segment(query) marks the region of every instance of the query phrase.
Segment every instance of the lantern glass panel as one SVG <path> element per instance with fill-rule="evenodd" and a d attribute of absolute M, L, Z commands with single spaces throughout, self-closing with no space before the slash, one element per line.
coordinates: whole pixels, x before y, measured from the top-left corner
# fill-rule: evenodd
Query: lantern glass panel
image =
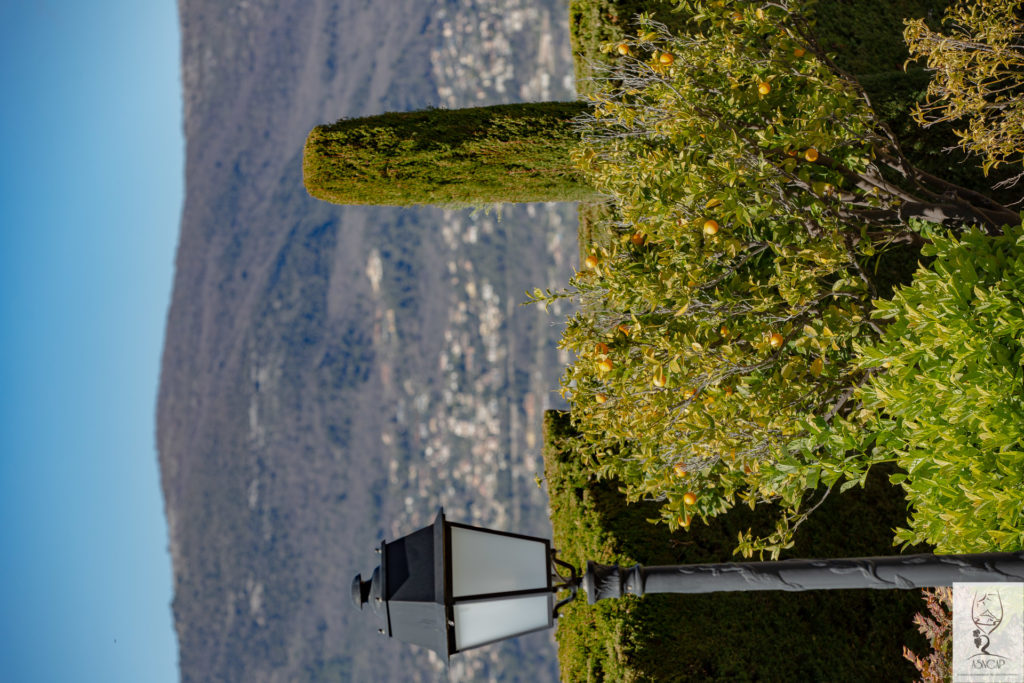
<path fill-rule="evenodd" d="M 551 593 L 500 599 L 458 603 L 454 604 L 455 644 L 458 651 L 550 626 L 552 617 Z"/>
<path fill-rule="evenodd" d="M 543 541 L 526 539 L 487 531 L 451 526 L 452 578 L 453 597 L 458 598 L 467 596 L 526 590 L 544 589 L 548 587 L 549 573 L 547 544 Z"/>

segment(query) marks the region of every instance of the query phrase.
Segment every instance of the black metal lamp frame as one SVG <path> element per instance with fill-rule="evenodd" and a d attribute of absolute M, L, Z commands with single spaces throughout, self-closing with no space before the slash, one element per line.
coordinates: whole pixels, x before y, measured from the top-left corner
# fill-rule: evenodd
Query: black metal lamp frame
<path fill-rule="evenodd" d="M 532 596 L 547 596 L 550 611 L 547 623 L 517 635 L 551 628 L 564 606 L 576 598 L 581 581 L 576 568 L 558 558 L 548 539 L 466 525 L 446 520 L 442 508 L 432 525 L 389 543 L 382 541 L 377 551 L 382 560 L 368 581 L 357 574 L 350 589 L 353 602 L 360 610 L 369 603 L 382 624 L 378 631 L 382 634 L 432 649 L 446 659 L 460 651 L 483 646 L 505 638 L 481 642 L 468 647 L 456 647 L 455 608 L 459 604 Z M 452 528 L 460 528 L 541 543 L 544 548 L 546 585 L 529 589 L 455 597 L 453 583 Z M 569 590 L 571 595 L 555 603 L 555 597 L 561 590 Z"/>

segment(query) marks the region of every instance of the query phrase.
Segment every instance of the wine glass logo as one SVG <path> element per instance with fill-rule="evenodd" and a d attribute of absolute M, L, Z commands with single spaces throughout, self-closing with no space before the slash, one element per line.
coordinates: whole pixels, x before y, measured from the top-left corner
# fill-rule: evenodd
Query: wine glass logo
<path fill-rule="evenodd" d="M 975 592 L 972 604 L 972 620 L 977 628 L 972 633 L 975 645 L 984 655 L 999 656 L 987 651 L 990 644 L 990 635 L 1003 622 L 1003 607 L 1001 597 L 998 591 Z"/>

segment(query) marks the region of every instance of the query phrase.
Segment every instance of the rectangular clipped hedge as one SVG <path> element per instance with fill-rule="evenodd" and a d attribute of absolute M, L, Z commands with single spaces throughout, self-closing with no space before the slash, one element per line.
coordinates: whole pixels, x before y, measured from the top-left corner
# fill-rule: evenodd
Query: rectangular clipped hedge
<path fill-rule="evenodd" d="M 590 607 L 582 596 L 566 608 L 556 630 L 562 681 L 914 681 L 916 670 L 900 655 L 903 644 L 920 651 L 926 647 L 911 620 L 923 607 L 920 591 L 859 591 L 768 592 L 694 595 L 652 595 L 603 601 Z M 739 561 L 732 553 L 739 531 L 766 526 L 771 510 L 739 508 L 705 526 L 695 520 L 690 532 L 670 533 L 666 527 L 646 521 L 657 516 L 657 503 L 627 505 L 614 481 L 595 481 L 581 464 L 574 448 L 578 441 L 565 412 L 549 411 L 545 417 L 544 459 L 556 548 L 567 562 L 583 568 L 588 560 L 609 563 L 649 565 Z M 868 478 L 867 487 L 833 494 L 799 531 L 796 546 L 783 557 L 841 557 L 893 555 L 892 528 L 904 522 L 906 507 L 901 492 L 887 483 L 887 473 L 879 472 Z"/>

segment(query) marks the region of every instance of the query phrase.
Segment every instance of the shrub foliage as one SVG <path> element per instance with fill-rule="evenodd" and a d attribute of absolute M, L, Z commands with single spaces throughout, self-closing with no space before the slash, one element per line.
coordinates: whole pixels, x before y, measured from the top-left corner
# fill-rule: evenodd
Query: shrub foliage
<path fill-rule="evenodd" d="M 876 435 L 864 429 L 872 411 L 854 410 L 853 393 L 879 369 L 855 361 L 855 342 L 868 345 L 883 329 L 869 314 L 880 289 L 875 273 L 879 255 L 894 244 L 927 242 L 926 221 L 959 231 L 976 224 L 993 236 L 1020 220 L 1014 212 L 981 195 L 920 170 L 908 160 L 862 90 L 815 42 L 802 3 L 678 2 L 678 9 L 692 17 L 693 31 L 681 37 L 641 15 L 635 37 L 605 46 L 618 65 L 598 76 L 601 86 L 592 95 L 594 110 L 580 118 L 584 143 L 573 157 L 595 186 L 613 198 L 618 213 L 605 230 L 619 238 L 590 255 L 568 293 L 534 292 L 537 301 L 572 295 L 582 306 L 567 325 L 562 344 L 578 356 L 563 378 L 563 392 L 572 399 L 575 424 L 590 445 L 586 458 L 599 473 L 621 479 L 630 498 L 661 501 L 661 519 L 674 528 L 719 514 L 738 503 L 775 502 L 782 512 L 775 530 L 764 536 L 742 535 L 738 549 L 747 555 L 766 549 L 774 556 L 792 544 L 792 532 L 822 499 L 810 493 L 844 481 L 843 488 L 863 482 L 869 466 L 892 456 L 871 446 Z"/>
<path fill-rule="evenodd" d="M 876 435 L 875 451 L 895 460 L 904 472 L 891 478 L 905 489 L 912 511 L 909 528 L 898 530 L 897 539 L 906 543 L 930 543 L 941 553 L 1015 551 L 1024 547 L 1024 509 L 1021 494 L 1024 475 L 1024 228 L 1016 227 L 995 238 L 974 230 L 959 236 L 936 236 L 925 251 L 936 259 L 930 268 L 919 269 L 911 286 L 901 288 L 891 301 L 878 301 L 873 316 L 888 324 L 877 343 L 861 347 L 858 366 L 868 372 L 883 368 L 858 392 L 863 414 L 870 414 L 863 427 Z"/>
<path fill-rule="evenodd" d="M 1004 163 L 1016 166 L 1024 163 L 1024 2 L 1020 0 L 959 0 L 948 9 L 944 21 L 949 30 L 946 34 L 931 30 L 922 19 L 906 21 L 905 38 L 914 58 L 924 60 L 934 77 L 927 90 L 928 100 L 915 108 L 915 118 L 924 125 L 966 119 L 966 126 L 955 131 L 965 149 L 982 156 L 984 171 Z M 1021 172 L 1009 180 L 1011 184 L 1024 176 Z"/>
<path fill-rule="evenodd" d="M 908 647 L 903 647 L 904 657 L 914 665 L 921 675 L 920 683 L 946 683 L 952 679 L 952 618 L 953 600 L 951 587 L 940 587 L 922 591 L 930 615 L 920 614 L 915 615 L 914 622 L 923 636 L 928 639 L 931 650 L 925 657 L 921 657 Z"/>

